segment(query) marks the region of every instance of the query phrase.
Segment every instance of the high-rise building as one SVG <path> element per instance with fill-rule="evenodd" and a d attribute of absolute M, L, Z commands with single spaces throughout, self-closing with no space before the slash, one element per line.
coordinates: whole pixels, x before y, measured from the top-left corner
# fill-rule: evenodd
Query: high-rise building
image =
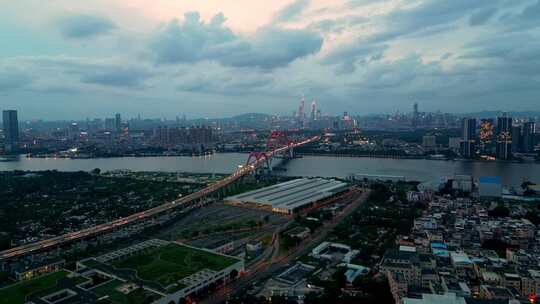
<path fill-rule="evenodd" d="M 522 127 L 519 125 L 513 125 L 511 129 L 511 140 L 512 152 L 517 152 L 521 150 L 522 146 L 522 141 L 521 143 L 522 137 Z"/>
<path fill-rule="evenodd" d="M 493 119 L 482 119 L 480 125 L 480 142 L 484 145 L 488 145 L 493 141 L 494 131 L 494 123 Z"/>
<path fill-rule="evenodd" d="M 16 110 L 3 110 L 3 128 L 5 139 L 5 150 L 10 151 L 16 148 L 17 143 L 19 140 L 19 132 L 17 112 Z"/>
<path fill-rule="evenodd" d="M 506 116 L 506 112 L 502 117 L 497 117 L 497 128 L 496 137 L 497 135 L 496 144 L 496 157 L 500 159 L 507 160 L 512 158 L 512 118 Z"/>
<path fill-rule="evenodd" d="M 412 126 L 415 128 L 418 126 L 419 122 L 419 108 L 418 103 L 414 103 L 413 108 Z"/>
<path fill-rule="evenodd" d="M 115 131 L 119 133 L 120 133 L 122 128 L 121 125 L 122 121 L 121 123 L 121 117 L 120 113 L 116 113 L 115 118 Z"/>
<path fill-rule="evenodd" d="M 536 124 L 533 120 L 528 122 L 523 123 L 522 134 L 522 148 L 523 152 L 530 153 L 534 152 L 536 141 L 535 143 L 536 131 Z"/>
<path fill-rule="evenodd" d="M 465 158 L 474 158 L 476 153 L 476 118 L 464 118 L 462 121 L 462 139 L 460 144 L 460 148 L 461 156 Z"/>
<path fill-rule="evenodd" d="M 105 121 L 105 129 L 109 131 L 114 131 L 116 127 L 116 122 L 115 118 L 106 118 Z"/>
<path fill-rule="evenodd" d="M 68 135 L 71 140 L 75 140 L 79 138 L 80 136 L 80 131 L 79 126 L 78 124 L 74 122 L 75 123 L 71 123 L 68 129 Z"/>
<path fill-rule="evenodd" d="M 305 116 L 305 111 L 304 113 L 305 105 L 305 98 L 303 95 L 298 109 L 297 117 L 298 116 L 299 123 L 303 124 Z"/>
<path fill-rule="evenodd" d="M 481 147 L 481 152 L 484 153 L 492 153 L 493 151 L 494 135 L 494 120 L 492 119 L 482 119 L 480 123 L 480 128 L 479 135 Z"/>
<path fill-rule="evenodd" d="M 315 100 L 314 99 L 311 105 L 311 118 L 310 116 L 311 121 L 313 121 L 317 119 L 316 115 L 317 111 L 317 105 Z"/>

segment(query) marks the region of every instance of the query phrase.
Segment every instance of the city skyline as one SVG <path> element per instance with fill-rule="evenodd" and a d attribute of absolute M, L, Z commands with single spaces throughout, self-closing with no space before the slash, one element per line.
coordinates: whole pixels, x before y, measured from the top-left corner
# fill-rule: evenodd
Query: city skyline
<path fill-rule="evenodd" d="M 60 1 L 53 6 L 44 7 L 37 2 L 26 1 L 1 4 L 0 38 L 10 43 L 0 51 L 0 109 L 17 109 L 23 119 L 83 119 L 87 117 L 108 117 L 118 112 L 127 117 L 136 117 L 139 112 L 151 117 L 174 118 L 177 114 L 190 113 L 195 117 L 230 117 L 237 113 L 260 112 L 270 114 L 289 114 L 296 108 L 303 93 L 310 102 L 314 99 L 323 113 L 338 115 L 344 111 L 361 114 L 409 112 L 415 102 L 420 104 L 422 111 L 463 113 L 487 110 L 537 111 L 539 90 L 538 81 L 540 66 L 536 55 L 540 50 L 538 45 L 540 1 L 495 1 L 472 3 L 468 1 L 341 1 L 337 2 L 297 0 L 267 3 L 247 1 L 219 5 L 210 1 L 156 2 L 130 1 L 79 3 Z"/>

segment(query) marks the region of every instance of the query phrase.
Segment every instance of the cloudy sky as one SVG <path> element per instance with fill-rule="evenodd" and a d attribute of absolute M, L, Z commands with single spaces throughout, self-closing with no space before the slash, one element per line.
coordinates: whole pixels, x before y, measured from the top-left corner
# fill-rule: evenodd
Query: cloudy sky
<path fill-rule="evenodd" d="M 416 100 L 425 111 L 468 112 L 486 110 L 540 110 L 540 0 L 271 0 L 96 0 L 92 1 L 52 0 L 19 0 L 0 2 L 0 108 L 18 108 L 23 119 L 73 119 L 110 116 L 117 111 L 130 118 L 136 116 L 173 118 L 184 113 L 189 117 L 223 117 L 245 112 L 292 113 L 303 93 L 309 101 L 315 98 L 324 113 L 334 114 L 346 111 L 360 114 L 402 111 L 409 111 Z"/>

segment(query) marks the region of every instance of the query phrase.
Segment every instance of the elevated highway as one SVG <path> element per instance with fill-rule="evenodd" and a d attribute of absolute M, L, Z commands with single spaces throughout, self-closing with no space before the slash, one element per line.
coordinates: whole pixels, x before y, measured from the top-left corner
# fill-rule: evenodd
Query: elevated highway
<path fill-rule="evenodd" d="M 286 145 L 264 152 L 265 156 L 254 161 L 245 166 L 241 166 L 230 175 L 198 191 L 178 199 L 144 211 L 106 223 L 74 232 L 69 233 L 37 242 L 16 247 L 0 252 L 0 265 L 14 259 L 57 248 L 67 244 L 87 239 L 108 233 L 130 225 L 136 222 L 147 220 L 162 215 L 175 209 L 182 209 L 188 204 L 203 198 L 215 192 L 228 186 L 244 176 L 250 174 L 263 167 L 267 164 L 266 160 L 287 152 L 291 149 L 319 140 L 320 136 L 316 136 L 296 142 L 291 142 Z"/>

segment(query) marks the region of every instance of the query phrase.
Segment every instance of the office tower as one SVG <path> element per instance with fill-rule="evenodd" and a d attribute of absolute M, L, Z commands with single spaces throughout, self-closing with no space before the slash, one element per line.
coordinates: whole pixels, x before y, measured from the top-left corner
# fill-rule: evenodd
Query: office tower
<path fill-rule="evenodd" d="M 480 140 L 482 144 L 488 144 L 492 142 L 493 141 L 494 131 L 494 123 L 493 119 L 482 119 L 480 125 Z"/>
<path fill-rule="evenodd" d="M 419 122 L 419 108 L 418 103 L 414 103 L 413 108 L 413 112 L 412 125 L 415 129 L 418 126 Z"/>
<path fill-rule="evenodd" d="M 474 158 L 476 153 L 476 118 L 464 118 L 462 121 L 462 140 L 460 146 L 461 156 L 465 158 Z"/>
<path fill-rule="evenodd" d="M 305 107 L 305 99 L 303 95 L 298 109 L 298 111 L 297 116 L 298 114 L 298 120 L 301 122 L 303 122 L 305 115 L 304 109 Z"/>
<path fill-rule="evenodd" d="M 521 144 L 522 134 L 522 130 L 521 126 L 517 125 L 511 127 L 511 140 L 512 152 L 516 152 L 520 151 L 522 146 Z"/>
<path fill-rule="evenodd" d="M 494 123 L 493 119 L 482 119 L 480 125 L 480 140 L 481 148 L 483 153 L 491 152 L 494 136 Z"/>
<path fill-rule="evenodd" d="M 5 139 L 5 151 L 11 151 L 16 148 L 17 144 L 19 140 L 19 136 L 18 119 L 16 110 L 3 110 L 3 128 Z"/>
<path fill-rule="evenodd" d="M 311 121 L 316 120 L 317 107 L 316 102 L 314 99 L 311 105 L 311 118 L 310 116 Z"/>
<path fill-rule="evenodd" d="M 500 159 L 507 160 L 512 158 L 512 118 L 506 116 L 506 112 L 502 117 L 497 117 L 497 130 L 496 134 L 497 138 L 496 147 L 496 157 Z"/>
<path fill-rule="evenodd" d="M 80 137 L 80 131 L 79 127 L 77 123 L 71 123 L 71 124 L 68 129 L 68 135 L 70 139 L 75 140 Z"/>
<path fill-rule="evenodd" d="M 116 120 L 113 118 L 106 118 L 105 121 L 105 129 L 109 131 L 111 131 L 115 130 L 116 126 Z"/>
<path fill-rule="evenodd" d="M 119 133 L 121 132 L 121 115 L 118 113 L 116 113 L 115 118 L 115 131 Z"/>
<path fill-rule="evenodd" d="M 529 122 L 525 122 L 523 125 L 522 132 L 522 148 L 523 152 L 529 153 L 533 153 L 534 151 L 535 146 L 536 128 L 536 124 L 533 120 Z"/>

